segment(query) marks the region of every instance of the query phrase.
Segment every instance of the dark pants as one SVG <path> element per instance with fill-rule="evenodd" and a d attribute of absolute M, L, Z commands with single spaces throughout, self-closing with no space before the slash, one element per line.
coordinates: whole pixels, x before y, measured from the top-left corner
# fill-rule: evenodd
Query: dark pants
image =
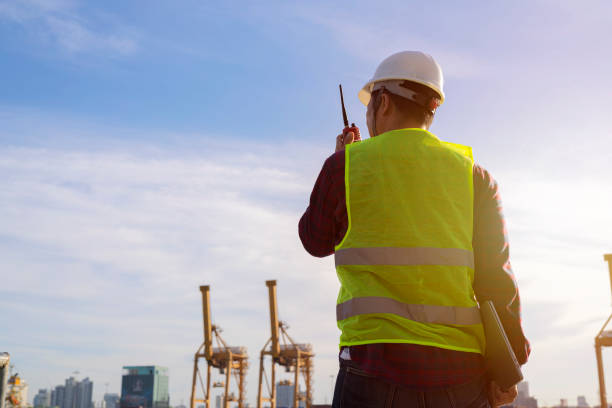
<path fill-rule="evenodd" d="M 342 364 L 336 382 L 332 404 L 332 408 L 391 408 L 404 407 L 427 408 L 490 408 L 486 390 L 486 383 L 484 378 L 465 384 L 430 390 L 422 391 L 406 388 L 387 382 L 356 368 Z"/>

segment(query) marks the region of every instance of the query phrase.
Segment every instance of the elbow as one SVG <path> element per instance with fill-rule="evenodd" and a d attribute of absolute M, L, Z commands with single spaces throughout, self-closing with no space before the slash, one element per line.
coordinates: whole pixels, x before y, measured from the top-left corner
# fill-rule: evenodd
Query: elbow
<path fill-rule="evenodd" d="M 305 245 L 304 247 L 309 254 L 313 256 L 318 258 L 322 258 L 330 255 L 333 254 L 333 251 L 325 251 L 320 249 L 308 248 Z"/>
<path fill-rule="evenodd" d="M 322 258 L 327 256 L 333 253 L 333 250 L 331 251 L 321 246 L 314 245 L 310 240 L 305 239 L 302 234 L 302 231 L 299 232 L 300 239 L 303 247 L 310 255 L 318 258 Z"/>
<path fill-rule="evenodd" d="M 311 242 L 303 237 L 300 230 L 300 239 L 303 247 L 310 255 L 318 258 L 322 258 L 332 254 L 333 250 L 331 251 L 320 246 L 315 245 Z"/>
<path fill-rule="evenodd" d="M 307 210 L 298 223 L 298 234 L 301 242 L 305 250 L 311 255 L 315 257 L 322 258 L 334 253 L 334 244 L 326 234 L 315 228 L 313 228 L 313 224 L 309 218 L 309 208 Z"/>

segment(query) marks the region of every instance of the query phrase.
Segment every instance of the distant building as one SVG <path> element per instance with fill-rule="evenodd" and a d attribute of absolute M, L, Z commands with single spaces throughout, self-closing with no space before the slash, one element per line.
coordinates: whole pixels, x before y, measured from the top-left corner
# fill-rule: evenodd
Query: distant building
<path fill-rule="evenodd" d="M 294 389 L 294 385 L 289 381 L 281 381 L 277 383 L 276 390 L 276 408 L 293 408 Z M 305 408 L 305 400 L 300 400 L 298 404 L 299 408 Z M 301 390 L 297 392 L 301 395 Z"/>
<path fill-rule="evenodd" d="M 64 400 L 63 405 L 59 408 L 75 408 L 76 397 L 76 393 L 78 381 L 74 377 L 70 377 L 65 380 L 64 393 Z"/>
<path fill-rule="evenodd" d="M 577 407 L 580 408 L 588 408 L 589 406 L 589 405 L 586 400 L 585 396 L 578 396 L 577 399 Z"/>
<path fill-rule="evenodd" d="M 39 390 L 36 396 L 34 396 L 33 403 L 34 408 L 47 408 L 51 406 L 51 393 L 49 390 L 45 389 L 39 389 Z"/>
<path fill-rule="evenodd" d="M 51 407 L 53 407 L 62 408 L 64 403 L 65 390 L 65 386 L 59 385 L 55 387 L 55 388 L 51 393 Z"/>
<path fill-rule="evenodd" d="M 74 400 L 74 408 L 94 408 L 92 399 L 93 395 L 93 382 L 88 379 L 90 378 L 86 378 L 81 381 L 77 382 Z"/>
<path fill-rule="evenodd" d="M 521 395 L 525 398 L 528 398 L 529 396 L 529 383 L 526 381 L 522 381 L 517 385 L 518 395 L 518 396 L 522 396 Z"/>
<path fill-rule="evenodd" d="M 94 408 L 92 397 L 93 395 L 93 383 L 88 377 L 78 382 L 74 377 L 70 377 L 65 380 L 65 384 L 56 386 L 50 393 L 48 406 L 60 408 Z"/>
<path fill-rule="evenodd" d="M 120 408 L 169 408 L 168 379 L 168 372 L 167 368 L 158 366 L 123 366 L 124 373 L 122 377 L 122 389 L 120 403 Z"/>
<path fill-rule="evenodd" d="M 119 402 L 120 398 L 119 394 L 113 393 L 105 393 L 103 398 L 104 402 L 104 408 L 120 408 Z"/>
<path fill-rule="evenodd" d="M 523 408 L 538 408 L 537 400 L 529 395 L 529 386 L 528 382 L 524 381 L 517 385 L 517 389 L 518 393 L 517 397 L 513 403 L 506 407 Z"/>

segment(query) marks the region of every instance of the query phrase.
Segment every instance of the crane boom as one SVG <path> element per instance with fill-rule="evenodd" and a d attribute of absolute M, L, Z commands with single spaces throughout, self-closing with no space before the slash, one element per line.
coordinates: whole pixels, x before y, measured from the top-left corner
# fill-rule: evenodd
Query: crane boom
<path fill-rule="evenodd" d="M 204 327 L 203 326 L 204 333 L 204 343 L 205 347 L 204 354 L 206 359 L 212 359 L 212 328 L 210 306 L 210 286 L 206 285 L 204 286 L 200 286 L 200 290 L 202 294 L 203 319 Z"/>
<path fill-rule="evenodd" d="M 265 282 L 269 291 L 269 302 L 271 330 L 271 349 L 273 357 L 276 358 L 280 355 L 279 332 L 278 309 L 277 305 L 276 286 L 276 280 L 269 280 Z"/>

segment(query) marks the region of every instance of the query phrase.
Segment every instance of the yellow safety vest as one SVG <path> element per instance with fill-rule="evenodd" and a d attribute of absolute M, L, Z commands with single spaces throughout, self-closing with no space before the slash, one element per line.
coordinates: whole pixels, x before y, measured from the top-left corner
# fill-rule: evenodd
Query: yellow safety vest
<path fill-rule="evenodd" d="M 340 346 L 374 343 L 411 343 L 484 354 L 485 342 L 484 333 L 472 286 L 474 270 L 472 242 L 473 226 L 473 161 L 471 148 L 442 141 L 428 131 L 420 129 L 399 129 L 347 146 L 345 153 L 345 177 L 348 230 L 335 252 L 336 269 L 341 286 L 337 302 L 337 322 L 341 331 Z"/>

